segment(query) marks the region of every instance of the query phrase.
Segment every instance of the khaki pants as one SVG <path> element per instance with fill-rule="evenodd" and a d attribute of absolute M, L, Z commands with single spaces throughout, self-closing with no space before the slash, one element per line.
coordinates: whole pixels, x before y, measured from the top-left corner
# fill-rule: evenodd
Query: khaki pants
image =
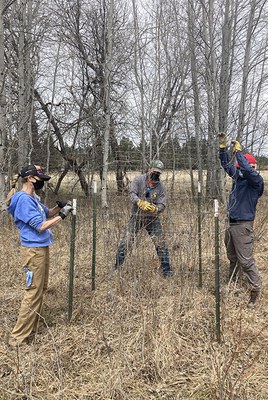
<path fill-rule="evenodd" d="M 32 284 L 28 288 L 26 285 L 26 273 L 24 273 L 24 295 L 19 312 L 18 318 L 15 326 L 11 334 L 10 345 L 15 343 L 19 344 L 23 342 L 29 335 L 37 330 L 38 322 L 39 318 L 38 314 L 41 314 L 42 309 L 43 297 L 44 292 L 47 288 L 48 284 L 49 270 L 49 247 L 41 247 L 35 248 L 21 247 L 22 264 L 23 268 L 26 267 L 33 272 Z"/>
<path fill-rule="evenodd" d="M 230 223 L 230 225 L 226 231 L 225 236 L 225 243 L 227 251 L 227 255 L 230 262 L 230 274 L 235 273 L 237 268 L 241 267 L 243 271 L 247 278 L 250 290 L 259 290 L 261 286 L 261 280 L 259 272 L 254 260 L 253 255 L 253 221 L 240 221 L 235 223 Z"/>

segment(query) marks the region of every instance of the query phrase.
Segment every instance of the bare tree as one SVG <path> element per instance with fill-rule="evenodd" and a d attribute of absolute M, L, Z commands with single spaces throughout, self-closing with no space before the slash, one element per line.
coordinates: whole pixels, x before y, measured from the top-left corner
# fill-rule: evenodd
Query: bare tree
<path fill-rule="evenodd" d="M 106 33 L 105 48 L 104 52 L 105 56 L 104 61 L 104 86 L 103 88 L 105 125 L 104 131 L 103 154 L 103 164 L 102 187 L 101 198 L 102 202 L 102 206 L 105 210 L 108 208 L 107 197 L 107 187 L 108 167 L 109 145 L 110 132 L 111 116 L 111 108 L 110 101 L 111 91 L 111 87 L 112 50 L 113 38 L 112 27 L 114 8 L 114 4 L 113 0 L 110 0 L 108 8 L 107 24 Z"/>
<path fill-rule="evenodd" d="M 238 124 L 238 132 L 237 136 L 238 140 L 242 139 L 244 129 L 245 121 L 245 109 L 247 102 L 247 93 L 249 76 L 250 62 L 250 56 L 252 49 L 253 32 L 255 31 L 258 18 L 256 20 L 255 15 L 257 11 L 257 6 L 260 1 L 253 0 L 250 4 L 250 9 L 248 23 L 247 28 L 245 53 L 244 54 L 242 82 L 241 89 L 241 95 L 239 107 Z M 260 9 L 258 12 L 260 13 Z"/>
<path fill-rule="evenodd" d="M 0 211 L 4 208 L 5 192 L 5 165 L 6 161 L 5 157 L 6 149 L 5 151 L 6 141 L 6 108 L 5 85 L 5 78 L 6 74 L 4 60 L 4 31 L 3 14 L 6 1 L 0 0 Z"/>
<path fill-rule="evenodd" d="M 33 100 L 33 87 L 34 83 L 33 72 L 33 61 L 31 55 L 32 39 L 31 35 L 32 27 L 32 0 L 25 2 L 21 2 L 18 10 L 19 14 L 19 34 L 17 50 L 18 50 L 18 165 L 20 166 L 31 163 L 31 154 L 32 148 L 31 144 L 32 140 L 31 127 Z"/>
<path fill-rule="evenodd" d="M 188 38 L 190 57 L 191 72 L 192 86 L 193 95 L 194 111 L 194 129 L 196 141 L 197 154 L 198 176 L 198 180 L 200 183 L 201 192 L 203 192 L 203 174 L 202 157 L 200 144 L 201 138 L 201 114 L 200 97 L 198 79 L 198 70 L 197 57 L 196 53 L 198 52 L 196 37 L 195 16 L 199 14 L 200 8 L 199 6 L 195 11 L 194 2 L 189 0 L 188 5 Z"/>

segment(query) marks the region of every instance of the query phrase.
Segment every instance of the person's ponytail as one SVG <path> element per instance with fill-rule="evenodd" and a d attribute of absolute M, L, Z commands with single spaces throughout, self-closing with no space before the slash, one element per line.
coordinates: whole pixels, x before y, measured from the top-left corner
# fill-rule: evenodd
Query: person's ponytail
<path fill-rule="evenodd" d="M 6 205 L 9 206 L 11 201 L 12 196 L 16 193 L 18 186 L 17 184 L 20 176 L 21 175 L 17 174 L 13 176 L 11 183 L 11 189 L 6 198 Z"/>

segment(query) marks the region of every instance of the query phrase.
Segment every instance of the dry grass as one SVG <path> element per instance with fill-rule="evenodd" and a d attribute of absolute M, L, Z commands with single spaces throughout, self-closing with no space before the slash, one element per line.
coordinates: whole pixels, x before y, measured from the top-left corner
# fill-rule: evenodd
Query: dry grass
<path fill-rule="evenodd" d="M 96 291 L 91 291 L 91 260 L 92 236 L 91 205 L 84 199 L 79 199 L 78 205 L 73 314 L 71 322 L 67 319 L 68 302 L 69 244 L 71 227 L 69 219 L 54 228 L 55 243 L 51 248 L 50 288 L 45 298 L 45 305 L 42 317 L 43 324 L 42 331 L 35 337 L 30 345 L 12 351 L 7 345 L 8 335 L 15 322 L 21 297 L 18 233 L 8 218 L 1 230 L 1 257 L 2 261 L 0 325 L 2 339 L 0 347 L 1 367 L 0 400 L 165 400 L 268 400 L 267 372 L 268 368 L 268 337 L 267 322 L 268 306 L 266 264 L 268 247 L 266 195 L 261 199 L 255 225 L 256 247 L 255 255 L 263 277 L 264 289 L 261 302 L 256 310 L 250 311 L 245 307 L 248 294 L 243 281 L 235 289 L 225 284 L 227 261 L 222 240 L 225 210 L 221 208 L 221 297 L 222 341 L 219 345 L 215 339 L 214 242 L 213 209 L 209 203 L 203 216 L 203 289 L 198 289 L 197 208 L 187 196 L 184 183 L 178 178 L 180 196 L 170 203 L 162 219 L 166 234 L 175 275 L 171 280 L 162 278 L 159 264 L 150 239 L 142 232 L 133 251 L 127 258 L 122 270 L 111 274 L 116 248 L 122 229 L 129 217 L 129 201 L 125 198 L 112 196 L 109 215 L 106 220 L 98 213 L 97 230 L 97 262 Z"/>

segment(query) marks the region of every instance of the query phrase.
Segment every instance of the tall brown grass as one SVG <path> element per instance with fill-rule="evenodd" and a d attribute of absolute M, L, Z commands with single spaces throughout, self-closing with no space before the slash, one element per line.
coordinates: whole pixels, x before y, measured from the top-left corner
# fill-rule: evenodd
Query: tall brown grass
<path fill-rule="evenodd" d="M 8 336 L 15 322 L 22 294 L 18 233 L 9 216 L 1 228 L 1 295 L 0 394 L 1 400 L 161 400 L 218 400 L 268 400 L 268 338 L 267 321 L 268 307 L 266 266 L 268 253 L 267 238 L 267 194 L 263 196 L 259 204 L 255 228 L 256 245 L 255 256 L 262 275 L 264 288 L 260 304 L 255 310 L 249 311 L 246 307 L 248 295 L 244 279 L 234 288 L 226 283 L 228 265 L 223 244 L 223 236 L 225 225 L 225 209 L 223 205 L 220 210 L 221 310 L 221 343 L 217 343 L 215 332 L 214 223 L 213 202 L 208 203 L 203 209 L 202 230 L 202 243 L 203 287 L 198 289 L 197 204 L 189 198 L 187 184 L 178 178 L 176 182 L 176 193 L 162 217 L 175 277 L 168 279 L 163 278 L 153 245 L 146 233 L 141 232 L 132 251 L 128 256 L 121 270 L 111 273 L 117 246 L 122 230 L 129 218 L 130 206 L 128 198 L 116 196 L 111 186 L 109 191 L 110 205 L 108 218 L 104 218 L 98 205 L 97 236 L 96 291 L 91 291 L 92 217 L 91 202 L 83 198 L 78 190 L 69 195 L 78 197 L 73 308 L 72 321 L 67 320 L 70 242 L 71 224 L 70 217 L 54 228 L 55 243 L 51 248 L 50 288 L 45 297 L 45 304 L 41 320 L 42 324 L 40 332 L 33 338 L 30 345 L 13 350 L 7 346 Z M 51 206 L 55 200 L 52 196 L 48 202 Z"/>

